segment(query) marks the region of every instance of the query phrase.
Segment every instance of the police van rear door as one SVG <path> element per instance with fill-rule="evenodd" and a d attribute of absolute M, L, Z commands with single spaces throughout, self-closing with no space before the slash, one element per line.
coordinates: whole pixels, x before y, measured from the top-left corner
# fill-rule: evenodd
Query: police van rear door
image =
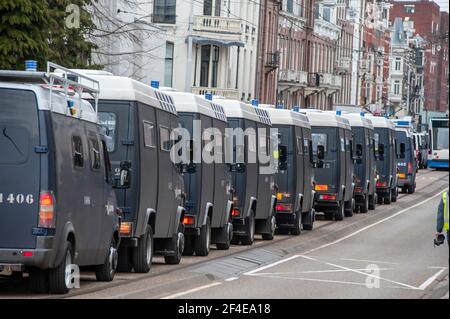
<path fill-rule="evenodd" d="M 27 90 L 4 88 L 0 88 L 0 248 L 31 249 L 36 247 L 36 238 L 32 234 L 32 229 L 37 227 L 38 219 L 40 188 L 40 155 L 35 152 L 35 147 L 40 146 L 40 140 L 37 102 L 35 93 Z"/>

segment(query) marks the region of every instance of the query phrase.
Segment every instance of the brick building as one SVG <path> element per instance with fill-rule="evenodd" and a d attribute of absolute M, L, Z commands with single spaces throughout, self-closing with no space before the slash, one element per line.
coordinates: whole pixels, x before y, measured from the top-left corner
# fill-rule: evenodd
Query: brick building
<path fill-rule="evenodd" d="M 448 70 L 448 60 L 444 68 L 443 61 L 443 47 L 441 39 L 441 18 L 440 8 L 435 2 L 424 0 L 419 1 L 392 1 L 391 22 L 396 17 L 400 17 L 404 20 L 408 21 L 414 29 L 415 35 L 419 35 L 425 40 L 424 75 L 423 84 L 424 82 L 424 109 L 421 113 L 422 117 L 422 124 L 427 123 L 429 117 L 432 116 L 442 115 L 441 110 L 448 109 L 447 102 L 447 98 L 441 95 L 442 87 L 446 88 L 447 81 L 442 80 L 446 78 L 444 69 Z M 440 102 L 444 97 L 445 101 Z M 441 16 L 445 20 L 445 15 Z M 448 31 L 448 21 L 446 25 Z"/>
<path fill-rule="evenodd" d="M 388 97 L 390 88 L 389 77 L 390 32 L 389 27 L 390 4 L 386 1 L 367 0 L 366 5 L 366 13 L 362 35 L 363 40 L 362 43 L 359 65 L 359 74 L 361 86 L 360 90 L 361 94 L 359 104 L 370 111 L 377 113 L 382 113 L 391 115 L 395 113 L 394 107 L 389 102 Z"/>
<path fill-rule="evenodd" d="M 278 48 L 278 35 L 280 0 L 261 0 L 259 24 L 258 47 L 258 51 L 256 75 L 256 86 L 255 90 L 256 98 L 262 103 L 275 105 L 277 101 L 278 71 L 280 60 L 280 56 Z"/>

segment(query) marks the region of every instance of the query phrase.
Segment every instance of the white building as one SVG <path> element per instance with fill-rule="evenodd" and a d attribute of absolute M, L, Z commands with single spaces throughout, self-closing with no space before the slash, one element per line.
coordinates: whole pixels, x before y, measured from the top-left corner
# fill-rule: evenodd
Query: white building
<path fill-rule="evenodd" d="M 104 50 L 104 54 L 97 54 L 96 58 L 99 63 L 106 65 L 106 69 L 116 74 L 129 76 L 148 83 L 153 80 L 160 80 L 161 86 L 172 87 L 180 91 L 188 91 L 201 94 L 208 92 L 230 98 L 248 100 L 254 98 L 257 50 L 257 44 L 260 0 L 250 1 L 197 0 L 101 0 L 111 15 L 125 24 L 135 35 L 134 39 L 121 40 L 120 33 L 122 29 L 115 26 L 110 26 L 111 34 L 107 39 L 96 40 Z M 192 50 L 188 50 L 191 39 Z"/>

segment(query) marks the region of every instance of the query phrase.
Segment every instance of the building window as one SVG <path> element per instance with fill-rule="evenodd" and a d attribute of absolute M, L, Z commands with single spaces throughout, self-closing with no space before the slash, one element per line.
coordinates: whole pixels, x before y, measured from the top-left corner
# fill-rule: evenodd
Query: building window
<path fill-rule="evenodd" d="M 213 87 L 217 87 L 218 72 L 219 64 L 219 52 L 220 54 L 219 47 L 217 46 L 213 46 L 212 55 L 212 61 L 211 80 L 211 86 Z"/>
<path fill-rule="evenodd" d="M 208 16 L 212 16 L 214 12 L 214 16 L 220 16 L 221 12 L 221 0 L 205 0 L 204 2 L 203 11 L 203 15 Z"/>
<path fill-rule="evenodd" d="M 399 57 L 395 58 L 395 71 L 400 71 L 401 69 L 401 58 L 397 58 Z"/>
<path fill-rule="evenodd" d="M 394 80 L 394 95 L 400 95 L 400 81 L 396 80 L 395 82 Z"/>
<path fill-rule="evenodd" d="M 201 47 L 201 59 L 200 80 L 200 86 L 203 87 L 208 87 L 209 85 L 209 68 L 211 53 L 211 46 L 209 45 L 205 45 Z"/>
<path fill-rule="evenodd" d="M 292 14 L 294 12 L 293 8 L 294 6 L 293 0 L 286 0 L 286 10 L 287 12 Z"/>
<path fill-rule="evenodd" d="M 175 24 L 176 22 L 176 0 L 155 0 L 154 3 L 154 7 L 153 22 L 158 23 Z"/>
<path fill-rule="evenodd" d="M 170 42 L 166 42 L 165 64 L 165 69 L 164 82 L 166 87 L 172 87 L 173 85 L 173 70 L 174 50 L 174 44 Z"/>
<path fill-rule="evenodd" d="M 415 6 L 413 5 L 405 5 L 404 8 L 406 13 L 415 13 Z"/>
<path fill-rule="evenodd" d="M 323 10 L 322 16 L 323 20 L 330 22 L 331 20 L 331 8 L 329 7 L 324 7 Z"/>

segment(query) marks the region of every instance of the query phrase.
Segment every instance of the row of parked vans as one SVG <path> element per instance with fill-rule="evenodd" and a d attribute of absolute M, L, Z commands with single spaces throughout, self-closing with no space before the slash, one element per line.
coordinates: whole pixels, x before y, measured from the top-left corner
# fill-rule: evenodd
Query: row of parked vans
<path fill-rule="evenodd" d="M 382 117 L 302 109 L 289 110 L 209 96 L 201 96 L 152 87 L 128 78 L 114 76 L 107 72 L 88 70 L 70 70 L 49 62 L 47 72 L 0 71 L 0 266 L 0 270 L 21 277 L 23 273 L 29 274 L 33 292 L 65 293 L 69 291 L 74 265 L 94 271 L 99 281 L 112 281 L 116 271 L 145 273 L 150 271 L 153 255 L 163 255 L 167 264 L 179 264 L 183 255 L 207 256 L 213 244 L 220 250 L 228 250 L 231 244 L 252 245 L 256 234 L 261 234 L 263 240 L 272 240 L 277 232 L 299 235 L 302 230 L 312 230 L 317 212 L 324 213 L 326 219 L 342 220 L 355 212 L 366 213 L 380 204 L 396 201 L 398 188 L 407 193 L 414 193 L 416 166 L 411 129 Z M 201 154 L 212 142 L 215 147 L 209 153 L 215 161 L 203 161 Z M 178 129 L 189 136 L 182 148 L 177 148 L 182 133 L 174 134 Z M 229 134 L 239 130 L 246 131 L 242 143 L 238 143 L 239 136 Z M 174 162 L 175 153 L 185 159 Z"/>

